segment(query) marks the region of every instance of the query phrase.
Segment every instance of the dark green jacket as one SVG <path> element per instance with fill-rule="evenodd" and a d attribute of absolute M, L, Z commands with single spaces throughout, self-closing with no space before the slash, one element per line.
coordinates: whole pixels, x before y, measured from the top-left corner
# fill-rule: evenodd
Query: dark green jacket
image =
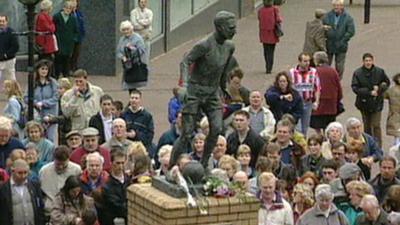
<path fill-rule="evenodd" d="M 79 39 L 79 34 L 77 21 L 76 17 L 70 15 L 69 18 L 66 23 L 65 23 L 62 15 L 60 11 L 53 16 L 53 20 L 56 26 L 56 30 L 55 34 L 57 38 L 58 50 L 59 48 L 58 54 L 64 55 L 71 56 L 74 48 L 75 40 Z"/>
<path fill-rule="evenodd" d="M 326 45 L 328 53 L 332 54 L 339 53 L 346 53 L 348 48 L 348 43 L 350 39 L 354 36 L 355 32 L 355 27 L 353 19 L 346 11 L 343 12 L 338 21 L 337 25 L 335 25 L 335 19 L 336 15 L 334 11 L 332 10 L 325 16 L 323 20 L 323 24 L 332 27 L 327 32 L 327 41 Z"/>

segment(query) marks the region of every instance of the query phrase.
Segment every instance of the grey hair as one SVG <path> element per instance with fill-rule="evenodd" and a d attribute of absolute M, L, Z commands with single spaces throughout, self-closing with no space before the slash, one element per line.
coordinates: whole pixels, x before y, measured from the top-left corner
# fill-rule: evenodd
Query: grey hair
<path fill-rule="evenodd" d="M 39 151 L 36 144 L 33 142 L 28 142 L 25 146 L 26 149 L 32 149 L 36 150 L 37 153 Z"/>
<path fill-rule="evenodd" d="M 53 4 L 51 0 L 42 0 L 40 3 L 40 9 L 44 11 L 47 11 L 51 9 L 53 5 Z"/>
<path fill-rule="evenodd" d="M 119 122 L 123 123 L 126 127 L 126 121 L 120 118 L 117 118 L 113 120 L 112 125 L 113 127 Z"/>
<path fill-rule="evenodd" d="M 392 212 L 388 215 L 388 219 L 391 225 L 400 225 L 400 213 L 398 212 Z"/>
<path fill-rule="evenodd" d="M 228 20 L 230 19 L 234 19 L 236 18 L 234 13 L 226 11 L 222 10 L 224 11 L 219 11 L 216 15 L 214 19 L 214 24 L 215 26 L 219 26 L 223 24 Z"/>
<path fill-rule="evenodd" d="M 313 54 L 313 58 L 316 65 L 320 65 L 323 64 L 328 63 L 328 56 L 326 52 L 322 51 L 318 51 Z"/>
<path fill-rule="evenodd" d="M 350 129 L 349 128 L 359 124 L 362 125 L 363 123 L 358 118 L 354 117 L 350 117 L 346 122 L 346 129 Z"/>
<path fill-rule="evenodd" d="M 327 184 L 321 184 L 317 186 L 315 190 L 315 197 L 317 201 L 320 201 L 321 199 L 330 198 L 328 199 L 333 200 L 334 195 L 331 189 L 331 186 Z"/>
<path fill-rule="evenodd" d="M 331 130 L 331 129 L 335 128 L 339 130 L 340 130 L 341 134 L 341 139 L 343 138 L 345 130 L 344 132 L 344 130 L 343 125 L 339 122 L 335 122 L 337 121 L 329 123 L 325 131 L 325 137 L 327 138 L 329 137 L 329 133 Z"/>
<path fill-rule="evenodd" d="M 123 29 L 128 28 L 132 30 L 133 30 L 133 26 L 131 22 L 128 20 L 124 20 L 126 21 L 122 21 L 120 24 L 120 31 L 122 32 Z"/>
<path fill-rule="evenodd" d="M 99 152 L 92 152 L 94 153 L 89 153 L 86 157 L 86 164 L 87 168 L 89 165 L 89 161 L 93 159 L 96 159 L 100 161 L 101 162 L 101 166 L 103 166 L 104 161 L 104 157 L 102 155 L 101 156 Z"/>

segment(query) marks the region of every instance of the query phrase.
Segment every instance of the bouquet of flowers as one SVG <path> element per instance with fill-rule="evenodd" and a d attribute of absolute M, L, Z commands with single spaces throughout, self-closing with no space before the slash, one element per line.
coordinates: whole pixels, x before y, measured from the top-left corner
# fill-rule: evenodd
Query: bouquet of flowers
<path fill-rule="evenodd" d="M 207 196 L 222 197 L 230 197 L 235 195 L 235 193 L 233 189 L 231 189 L 230 184 L 230 183 L 218 177 L 214 176 L 210 176 L 207 180 L 203 187 L 205 195 Z"/>

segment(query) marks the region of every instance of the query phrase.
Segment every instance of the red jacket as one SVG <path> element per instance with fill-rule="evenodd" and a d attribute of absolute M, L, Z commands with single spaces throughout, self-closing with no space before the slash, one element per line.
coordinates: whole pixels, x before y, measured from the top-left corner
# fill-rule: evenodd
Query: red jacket
<path fill-rule="evenodd" d="M 43 47 L 43 49 L 44 53 L 49 54 L 53 53 L 57 51 L 57 48 L 54 36 L 53 34 L 56 30 L 55 25 L 51 16 L 44 12 L 42 12 L 37 15 L 36 22 L 36 31 L 41 32 L 49 32 L 52 34 L 42 35 L 37 35 L 36 38 L 36 43 L 42 47 Z"/>
<path fill-rule="evenodd" d="M 272 7 L 264 7 L 260 8 L 258 12 L 259 28 L 259 32 L 260 42 L 262 43 L 271 44 L 275 44 L 279 42 L 279 38 L 275 35 L 275 25 L 276 23 L 280 23 L 282 22 L 282 18 L 280 16 L 279 8 L 274 6 L 270 6 Z"/>
<path fill-rule="evenodd" d="M 320 97 L 320 101 L 319 106 L 317 110 L 312 112 L 312 115 L 337 115 L 337 108 L 338 104 L 342 98 L 342 89 L 340 81 L 339 76 L 336 70 L 328 65 L 323 65 L 316 68 L 319 75 L 320 82 L 321 88 Z"/>
<path fill-rule="evenodd" d="M 83 157 L 90 153 L 88 152 L 82 147 L 76 149 L 71 153 L 70 160 L 71 161 L 80 165 L 82 164 L 82 157 Z M 103 156 L 104 160 L 103 169 L 107 171 L 108 172 L 110 172 L 111 168 L 111 162 L 110 151 L 107 149 L 99 146 L 97 151 Z"/>

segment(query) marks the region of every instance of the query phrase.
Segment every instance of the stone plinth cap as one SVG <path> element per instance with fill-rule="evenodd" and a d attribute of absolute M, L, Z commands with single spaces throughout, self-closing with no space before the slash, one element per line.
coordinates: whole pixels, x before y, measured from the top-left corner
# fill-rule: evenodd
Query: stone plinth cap
<path fill-rule="evenodd" d="M 151 186 L 151 184 L 135 184 L 128 187 L 128 192 L 136 197 L 139 197 L 163 209 L 168 210 L 175 210 L 184 209 L 188 208 L 186 204 L 186 198 L 175 198 L 168 195 Z M 259 203 L 259 201 L 254 195 L 248 194 L 246 198 L 245 202 L 241 202 L 237 197 L 221 198 L 209 197 L 205 197 L 208 203 L 208 207 L 226 206 L 244 204 L 242 203 L 250 204 Z"/>

